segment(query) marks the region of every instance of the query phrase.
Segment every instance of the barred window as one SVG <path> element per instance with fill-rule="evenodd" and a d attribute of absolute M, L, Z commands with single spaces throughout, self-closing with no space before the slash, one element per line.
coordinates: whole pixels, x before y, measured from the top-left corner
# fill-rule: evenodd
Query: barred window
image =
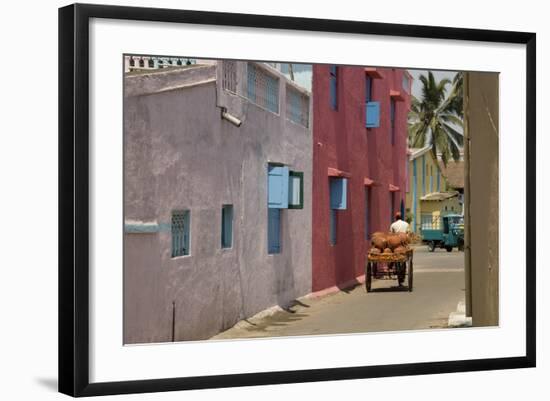
<path fill-rule="evenodd" d="M 190 242 L 189 238 L 190 226 L 190 219 L 189 210 L 183 211 L 176 211 L 172 213 L 171 225 L 172 243 L 172 249 L 171 256 L 174 257 L 186 255 L 189 255 L 189 248 Z"/>
<path fill-rule="evenodd" d="M 287 118 L 294 122 L 308 128 L 309 116 L 309 97 L 288 85 L 287 84 L 286 95 L 286 108 Z"/>
<path fill-rule="evenodd" d="M 237 64 L 235 61 L 229 61 L 227 60 L 222 62 L 222 81 L 223 89 L 235 93 L 237 92 L 237 74 L 236 70 Z"/>
<path fill-rule="evenodd" d="M 279 79 L 273 76 L 260 67 L 252 63 L 248 63 L 247 68 L 247 96 L 249 100 L 275 113 L 279 113 Z"/>

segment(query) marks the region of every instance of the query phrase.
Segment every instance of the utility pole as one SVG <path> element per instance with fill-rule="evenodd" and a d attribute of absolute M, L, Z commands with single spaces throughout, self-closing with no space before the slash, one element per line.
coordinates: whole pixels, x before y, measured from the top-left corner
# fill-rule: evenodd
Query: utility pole
<path fill-rule="evenodd" d="M 465 261 L 465 294 L 466 314 L 467 318 L 472 316 L 472 286 L 471 279 L 472 275 L 471 270 L 471 228 L 470 205 L 471 196 L 470 191 L 470 144 L 469 109 L 469 72 L 463 72 L 463 90 L 464 142 L 464 203 L 463 203 L 465 230 L 464 235 L 465 247 L 464 245 Z"/>
<path fill-rule="evenodd" d="M 291 63 L 289 63 L 289 73 L 291 81 L 294 81 L 295 80 L 294 77 L 293 64 Z"/>

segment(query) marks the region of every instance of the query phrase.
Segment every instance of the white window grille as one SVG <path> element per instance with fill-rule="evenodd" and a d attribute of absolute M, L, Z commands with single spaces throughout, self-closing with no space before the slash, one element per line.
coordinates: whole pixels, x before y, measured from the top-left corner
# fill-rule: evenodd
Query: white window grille
<path fill-rule="evenodd" d="M 279 79 L 273 76 L 259 66 L 252 63 L 248 63 L 247 68 L 247 96 L 249 100 L 270 111 L 277 113 L 279 112 Z"/>
<path fill-rule="evenodd" d="M 292 121 L 305 127 L 308 127 L 309 119 L 309 98 L 308 96 L 293 88 L 289 85 L 287 85 L 286 92 L 286 108 L 287 118 Z"/>
<path fill-rule="evenodd" d="M 235 93 L 237 92 L 237 70 L 236 72 L 237 64 L 235 61 L 229 61 L 227 60 L 222 62 L 222 85 L 225 90 Z"/>

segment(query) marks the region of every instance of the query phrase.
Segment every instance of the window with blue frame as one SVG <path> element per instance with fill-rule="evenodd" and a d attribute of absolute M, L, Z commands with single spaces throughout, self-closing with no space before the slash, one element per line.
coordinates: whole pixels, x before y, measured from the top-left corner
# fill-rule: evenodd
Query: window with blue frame
<path fill-rule="evenodd" d="M 329 72 L 329 81 L 330 105 L 333 110 L 338 110 L 338 66 L 332 65 Z"/>
<path fill-rule="evenodd" d="M 395 192 L 391 191 L 390 192 L 390 226 L 394 220 L 395 216 Z"/>
<path fill-rule="evenodd" d="M 330 245 L 335 245 L 337 241 L 337 222 L 338 218 L 337 211 L 347 209 L 347 178 L 332 177 L 329 179 L 330 197 L 330 241 Z"/>
<path fill-rule="evenodd" d="M 365 239 L 369 240 L 370 236 L 370 219 L 371 221 L 370 215 L 371 211 L 370 200 L 371 197 L 370 192 L 370 187 L 366 186 L 368 187 L 365 187 Z"/>
<path fill-rule="evenodd" d="M 233 220 L 233 205 L 223 205 L 222 208 L 221 234 L 221 248 L 232 248 Z"/>
<path fill-rule="evenodd" d="M 380 127 L 380 103 L 373 101 L 373 79 L 370 75 L 366 75 L 365 78 L 365 124 L 367 129 Z"/>
<path fill-rule="evenodd" d="M 190 214 L 188 210 L 182 211 L 173 211 L 171 219 L 171 227 L 172 249 L 171 256 L 174 257 L 189 255 L 190 247 Z"/>
<path fill-rule="evenodd" d="M 330 245 L 336 245 L 337 237 L 337 210 L 333 209 L 330 209 L 330 220 L 329 224 L 330 234 L 329 241 Z"/>
<path fill-rule="evenodd" d="M 347 209 L 347 178 L 343 178 L 337 177 L 338 178 L 330 177 L 330 205 L 331 209 L 339 210 L 343 210 Z"/>
<path fill-rule="evenodd" d="M 366 87 L 366 103 L 371 102 L 372 100 L 372 94 L 373 80 L 371 76 L 370 75 L 366 75 L 365 81 Z"/>
<path fill-rule="evenodd" d="M 303 172 L 290 171 L 288 167 L 280 164 L 270 163 L 267 170 L 268 198 L 268 253 L 272 254 L 281 252 L 281 209 L 303 209 L 304 196 L 303 183 Z"/>
<path fill-rule="evenodd" d="M 281 209 L 272 208 L 268 208 L 268 254 L 275 254 L 280 253 L 281 249 Z"/>
<path fill-rule="evenodd" d="M 394 145 L 395 143 L 395 128 L 396 108 L 396 101 L 392 98 L 390 98 L 390 119 L 391 139 L 391 144 Z"/>

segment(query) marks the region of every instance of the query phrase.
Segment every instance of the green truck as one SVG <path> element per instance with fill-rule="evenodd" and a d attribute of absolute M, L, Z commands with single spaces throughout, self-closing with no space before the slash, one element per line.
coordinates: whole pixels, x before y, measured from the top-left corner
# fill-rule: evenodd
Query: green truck
<path fill-rule="evenodd" d="M 454 247 L 457 247 L 459 251 L 463 251 L 464 247 L 464 220 L 462 215 L 454 214 L 446 214 L 448 215 L 430 217 L 429 219 L 423 219 L 421 226 L 421 230 L 422 242 L 427 244 L 430 252 L 433 252 L 437 248 L 443 248 L 450 252 L 452 251 Z"/>

